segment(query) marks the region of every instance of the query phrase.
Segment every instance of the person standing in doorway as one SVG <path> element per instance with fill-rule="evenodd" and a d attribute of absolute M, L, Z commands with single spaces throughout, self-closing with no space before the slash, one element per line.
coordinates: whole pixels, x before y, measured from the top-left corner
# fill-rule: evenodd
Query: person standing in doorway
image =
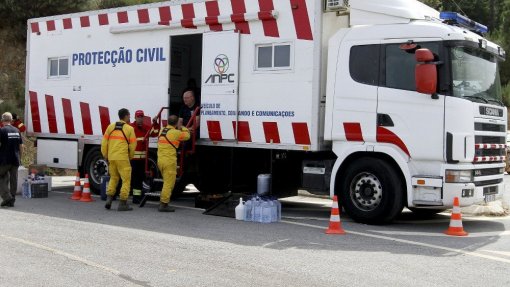
<path fill-rule="evenodd" d="M 191 119 L 192 115 L 195 110 L 199 105 L 196 100 L 194 92 L 192 89 L 187 89 L 183 94 L 183 105 L 180 109 L 179 114 L 179 120 L 178 124 L 185 127 L 188 126 L 189 122 Z M 199 135 L 198 131 L 199 125 L 199 117 L 197 114 L 196 119 L 196 125 L 195 127 L 196 131 L 193 131 L 192 127 L 190 127 L 190 132 L 195 132 L 197 137 Z"/>
<path fill-rule="evenodd" d="M 162 130 L 158 140 L 158 159 L 157 163 L 163 178 L 163 185 L 160 198 L 160 205 L 157 211 L 164 212 L 175 212 L 173 208 L 168 206 L 173 188 L 174 188 L 177 174 L 177 149 L 179 148 L 180 142 L 187 141 L 190 137 L 188 129 L 179 125 L 179 121 L 177 115 L 170 115 L 168 119 L 168 125 Z"/>
<path fill-rule="evenodd" d="M 11 125 L 12 121 L 12 113 L 7 112 L 2 114 L 1 121 L 3 126 L 0 130 L 0 195 L 3 200 L 0 206 L 5 207 L 14 207 L 17 185 L 18 168 L 21 162 L 21 156 L 23 148 L 23 142 L 19 130 Z"/>
<path fill-rule="evenodd" d="M 118 114 L 120 121 L 112 123 L 108 126 L 104 134 L 101 145 L 101 151 L 104 158 L 108 161 L 109 165 L 110 182 L 107 188 L 107 200 L 105 206 L 106 209 L 110 209 L 112 204 L 113 198 L 115 194 L 119 179 L 123 180 L 120 195 L 120 199 L 117 211 L 129 211 L 133 209 L 127 203 L 129 195 L 131 183 L 131 168 L 130 161 L 134 156 L 137 143 L 134 130 L 128 123 L 130 122 L 130 114 L 128 110 L 124 108 L 119 110 Z"/>

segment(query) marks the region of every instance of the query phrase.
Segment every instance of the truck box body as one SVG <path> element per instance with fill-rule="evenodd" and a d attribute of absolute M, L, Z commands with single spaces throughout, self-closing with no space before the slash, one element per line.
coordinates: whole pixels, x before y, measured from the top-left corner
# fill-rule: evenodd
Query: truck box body
<path fill-rule="evenodd" d="M 124 107 L 132 111 L 142 108 L 147 116 L 155 116 L 160 108 L 169 104 L 169 91 L 175 99 L 170 105 L 178 105 L 182 84 L 173 78 L 192 77 L 201 81 L 202 126 L 201 131 L 202 144 L 253 146 L 264 148 L 307 150 L 317 151 L 322 148 L 322 128 L 324 105 L 320 100 L 326 90 L 320 63 L 325 61 L 323 50 L 323 30 L 335 31 L 342 26 L 347 26 L 345 17 L 322 23 L 323 1 L 274 1 L 270 0 L 252 1 L 175 1 L 29 20 L 28 43 L 27 98 L 29 133 L 44 137 L 83 138 L 97 142 L 108 124 L 117 119 L 116 111 Z M 203 48 L 175 45 L 171 45 L 174 35 L 202 35 Z M 180 61 L 191 61 L 190 65 L 202 65 L 202 73 L 181 71 L 186 65 Z M 191 52 L 203 50 L 202 58 L 196 55 L 190 60 Z M 217 68 L 222 60 L 227 62 L 226 66 Z M 49 70 L 59 68 L 62 75 Z"/>

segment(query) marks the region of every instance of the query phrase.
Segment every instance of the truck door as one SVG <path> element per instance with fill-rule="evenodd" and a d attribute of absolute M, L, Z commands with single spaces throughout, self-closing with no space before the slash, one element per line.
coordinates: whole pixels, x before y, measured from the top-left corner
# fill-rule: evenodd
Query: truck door
<path fill-rule="evenodd" d="M 435 100 L 429 95 L 416 92 L 415 75 L 415 68 L 416 62 L 414 53 L 403 46 L 409 39 L 395 40 L 383 42 L 381 46 L 381 74 L 382 78 L 378 89 L 377 122 L 377 142 L 394 144 L 404 153 L 414 160 L 423 161 L 443 161 L 444 130 L 444 110 L 445 96 L 439 94 Z M 441 58 L 442 44 L 436 39 L 427 39 L 426 41 L 416 42 L 420 47 L 429 49 Z M 426 170 L 417 171 L 426 174 Z"/>
<path fill-rule="evenodd" d="M 236 139 L 235 129 L 237 125 L 238 95 L 238 84 L 239 76 L 238 72 L 239 60 L 239 34 L 233 31 L 226 31 L 222 32 L 211 32 L 203 34 L 202 77 L 202 81 L 200 127 L 201 125 L 200 137 L 203 139 L 209 139 L 213 141 L 232 140 Z"/>

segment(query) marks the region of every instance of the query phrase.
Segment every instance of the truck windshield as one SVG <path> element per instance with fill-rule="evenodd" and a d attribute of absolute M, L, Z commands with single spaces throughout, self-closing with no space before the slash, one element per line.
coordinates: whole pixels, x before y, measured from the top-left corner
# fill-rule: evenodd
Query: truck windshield
<path fill-rule="evenodd" d="M 457 97 L 462 97 L 474 101 L 502 105 L 501 87 L 498 62 L 497 57 L 483 50 L 471 47 L 451 47 L 452 61 L 453 91 L 453 95 Z"/>

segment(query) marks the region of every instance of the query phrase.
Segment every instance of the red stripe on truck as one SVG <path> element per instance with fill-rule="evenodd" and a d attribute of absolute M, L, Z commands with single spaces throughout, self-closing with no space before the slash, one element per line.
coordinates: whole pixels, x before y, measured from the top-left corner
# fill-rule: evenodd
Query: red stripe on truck
<path fill-rule="evenodd" d="M 170 7 L 168 6 L 162 6 L 164 7 L 159 7 L 160 21 L 161 22 L 169 22 L 172 20 Z"/>
<path fill-rule="evenodd" d="M 32 32 L 33 33 L 40 33 L 39 24 L 40 23 L 34 22 L 30 24 Z"/>
<path fill-rule="evenodd" d="M 312 31 L 309 18 L 306 2 L 305 0 L 290 0 L 294 22 L 296 30 L 297 38 L 305 40 L 313 40 Z"/>
<path fill-rule="evenodd" d="M 193 23 L 193 18 L 195 18 L 195 13 L 193 3 L 190 3 L 186 4 L 182 4 L 181 6 L 183 17 L 181 21 L 181 23 L 182 27 L 195 29 L 197 28 Z"/>
<path fill-rule="evenodd" d="M 70 18 L 66 18 L 64 19 L 63 20 L 63 25 L 64 29 L 72 29 L 72 19 Z"/>
<path fill-rule="evenodd" d="M 149 12 L 148 9 L 139 9 L 138 11 L 137 9 L 138 19 L 140 24 L 145 24 L 150 22 Z"/>
<path fill-rule="evenodd" d="M 46 20 L 47 31 L 52 31 L 56 30 L 55 25 L 55 21 L 53 20 L 48 20 L 47 22 Z"/>
<path fill-rule="evenodd" d="M 67 135 L 68 134 L 75 134 L 74 123 L 71 102 L 69 99 L 62 98 L 62 105 L 63 109 L 65 126 Z"/>
<path fill-rule="evenodd" d="M 99 106 L 100 121 L 101 123 L 102 133 L 104 134 L 105 131 L 110 123 L 109 109 L 107 107 Z"/>
<path fill-rule="evenodd" d="M 393 144 L 397 146 L 403 151 L 411 158 L 410 153 L 405 144 L 398 136 L 391 131 L 383 127 L 379 126 L 377 128 L 377 133 L 376 138 L 377 142 L 380 142 Z"/>
<path fill-rule="evenodd" d="M 243 34 L 250 34 L 250 29 L 249 24 L 246 20 L 245 22 L 244 13 L 246 13 L 245 0 L 231 0 L 231 4 L 233 12 L 231 16 L 231 20 L 235 23 L 236 30 Z"/>
<path fill-rule="evenodd" d="M 292 125 L 295 141 L 296 144 L 309 145 L 311 144 L 311 142 L 307 125 L 307 123 L 292 123 Z"/>
<path fill-rule="evenodd" d="M 49 95 L 45 95 L 46 106 L 49 130 L 50 133 L 58 133 L 55 108 L 53 96 Z"/>
<path fill-rule="evenodd" d="M 272 37 L 279 37 L 279 33 L 277 24 L 276 19 L 269 15 L 270 11 L 274 10 L 273 0 L 258 0 L 260 9 L 259 15 L 259 19 L 262 20 L 263 27 L 265 36 Z"/>
<path fill-rule="evenodd" d="M 81 27 L 90 27 L 90 21 L 89 16 L 82 16 L 81 15 L 80 20 Z"/>
<path fill-rule="evenodd" d="M 273 143 L 277 144 L 281 143 L 279 133 L 277 122 L 263 122 L 263 128 L 265 136 L 266 142 L 267 143 Z"/>
<path fill-rule="evenodd" d="M 206 1 L 205 4 L 207 13 L 207 17 L 205 19 L 206 24 L 209 25 L 211 31 L 223 31 L 223 27 L 218 21 L 218 16 L 220 16 L 218 1 Z"/>
<path fill-rule="evenodd" d="M 209 138 L 214 141 L 219 141 L 223 140 L 222 137 L 222 135 L 220 123 L 219 121 L 207 121 L 208 132 L 209 134 Z"/>
<path fill-rule="evenodd" d="M 120 11 L 122 12 L 117 12 L 118 23 L 120 24 L 127 23 L 129 22 L 128 15 L 127 11 Z"/>
<path fill-rule="evenodd" d="M 237 130 L 236 127 L 236 121 L 231 122 L 233 123 L 234 132 L 239 142 L 252 142 L 250 130 L 249 123 L 248 121 L 240 121 L 239 120 Z"/>
<path fill-rule="evenodd" d="M 83 131 L 85 135 L 92 135 L 93 133 L 91 117 L 90 111 L 89 104 L 81 102 L 80 101 L 81 118 L 82 116 Z"/>
<path fill-rule="evenodd" d="M 109 25 L 109 21 L 108 14 L 99 14 L 98 17 L 99 25 L 101 26 L 105 25 Z"/>
<path fill-rule="evenodd" d="M 364 141 L 363 137 L 360 123 L 343 123 L 344 128 L 347 141 L 353 141 L 362 142 Z"/>
<path fill-rule="evenodd" d="M 36 92 L 30 91 L 29 90 L 30 104 L 31 113 L 33 130 L 35 132 L 41 133 L 41 125 L 39 109 L 38 102 L 38 97 Z"/>

